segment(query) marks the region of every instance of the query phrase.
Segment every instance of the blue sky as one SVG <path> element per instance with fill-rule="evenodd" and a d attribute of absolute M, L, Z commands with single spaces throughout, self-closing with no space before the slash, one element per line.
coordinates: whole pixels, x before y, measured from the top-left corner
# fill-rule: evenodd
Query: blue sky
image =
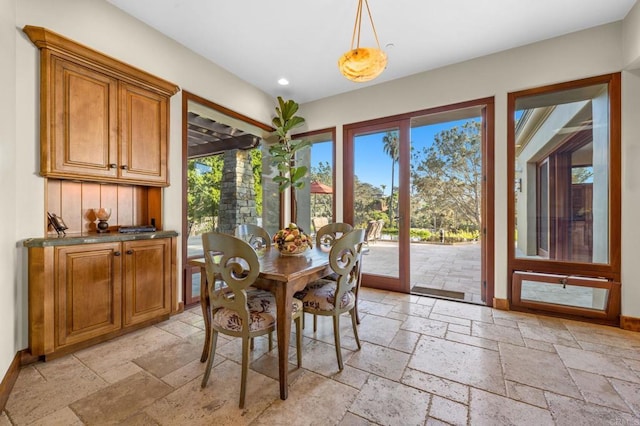
<path fill-rule="evenodd" d="M 391 189 L 391 158 L 384 153 L 382 139 L 387 132 L 381 132 L 373 134 L 356 137 L 355 148 L 355 173 L 361 181 L 369 183 L 377 187 L 385 186 L 384 193 L 389 196 Z M 443 130 L 456 126 L 460 126 L 468 120 L 464 120 L 448 122 L 411 128 L 411 139 L 414 152 L 420 151 L 425 147 L 431 146 L 435 135 Z M 312 167 L 316 167 L 322 161 L 331 163 L 331 144 L 325 143 L 319 143 L 312 146 Z M 394 186 L 398 185 L 398 165 L 396 164 L 395 171 Z"/>

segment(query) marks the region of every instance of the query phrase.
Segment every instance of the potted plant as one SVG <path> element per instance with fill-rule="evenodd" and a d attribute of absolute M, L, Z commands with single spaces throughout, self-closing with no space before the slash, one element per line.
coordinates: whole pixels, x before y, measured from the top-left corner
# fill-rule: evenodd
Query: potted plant
<path fill-rule="evenodd" d="M 296 153 L 301 150 L 310 146 L 312 142 L 305 140 L 300 140 L 292 139 L 290 134 L 291 130 L 303 125 L 305 121 L 304 117 L 296 116 L 299 106 L 294 100 L 285 100 L 279 96 L 276 108 L 276 115 L 272 120 L 273 127 L 275 128 L 274 134 L 277 138 L 278 142 L 269 147 L 269 153 L 272 158 L 272 164 L 276 166 L 280 174 L 273 179 L 278 183 L 280 192 L 282 192 L 288 188 L 294 189 L 291 193 L 292 215 L 292 222 L 297 221 L 297 206 L 295 193 L 295 189 L 302 189 L 305 185 L 305 178 L 309 169 L 305 166 L 296 164 Z"/>

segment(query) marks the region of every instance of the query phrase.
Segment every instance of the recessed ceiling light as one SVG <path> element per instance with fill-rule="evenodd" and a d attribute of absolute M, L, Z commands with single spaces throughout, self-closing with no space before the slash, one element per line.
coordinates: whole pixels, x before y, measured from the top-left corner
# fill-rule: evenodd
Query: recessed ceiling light
<path fill-rule="evenodd" d="M 289 81 L 285 78 L 281 78 L 278 80 L 278 84 L 282 85 L 283 86 L 289 85 Z"/>

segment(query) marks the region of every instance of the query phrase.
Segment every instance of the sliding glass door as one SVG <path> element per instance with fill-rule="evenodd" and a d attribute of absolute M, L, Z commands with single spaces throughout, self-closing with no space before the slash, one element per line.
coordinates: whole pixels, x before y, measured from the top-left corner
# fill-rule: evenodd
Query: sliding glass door
<path fill-rule="evenodd" d="M 485 304 L 493 300 L 493 237 L 493 191 L 487 189 L 492 187 L 492 135 L 487 124 L 493 113 L 492 98 L 383 119 L 345 126 L 344 142 L 345 186 L 345 221 L 367 230 L 362 282 L 365 286 Z"/>

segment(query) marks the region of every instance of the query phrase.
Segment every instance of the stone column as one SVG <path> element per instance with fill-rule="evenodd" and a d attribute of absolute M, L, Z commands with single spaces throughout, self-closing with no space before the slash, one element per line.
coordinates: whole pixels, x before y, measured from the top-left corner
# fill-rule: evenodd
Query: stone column
<path fill-rule="evenodd" d="M 239 224 L 257 224 L 258 215 L 257 217 L 255 198 L 253 170 L 252 170 L 250 150 L 229 150 L 224 153 L 223 173 L 221 185 L 221 192 L 219 212 L 219 231 L 223 233 L 233 234 L 235 227 Z"/>

